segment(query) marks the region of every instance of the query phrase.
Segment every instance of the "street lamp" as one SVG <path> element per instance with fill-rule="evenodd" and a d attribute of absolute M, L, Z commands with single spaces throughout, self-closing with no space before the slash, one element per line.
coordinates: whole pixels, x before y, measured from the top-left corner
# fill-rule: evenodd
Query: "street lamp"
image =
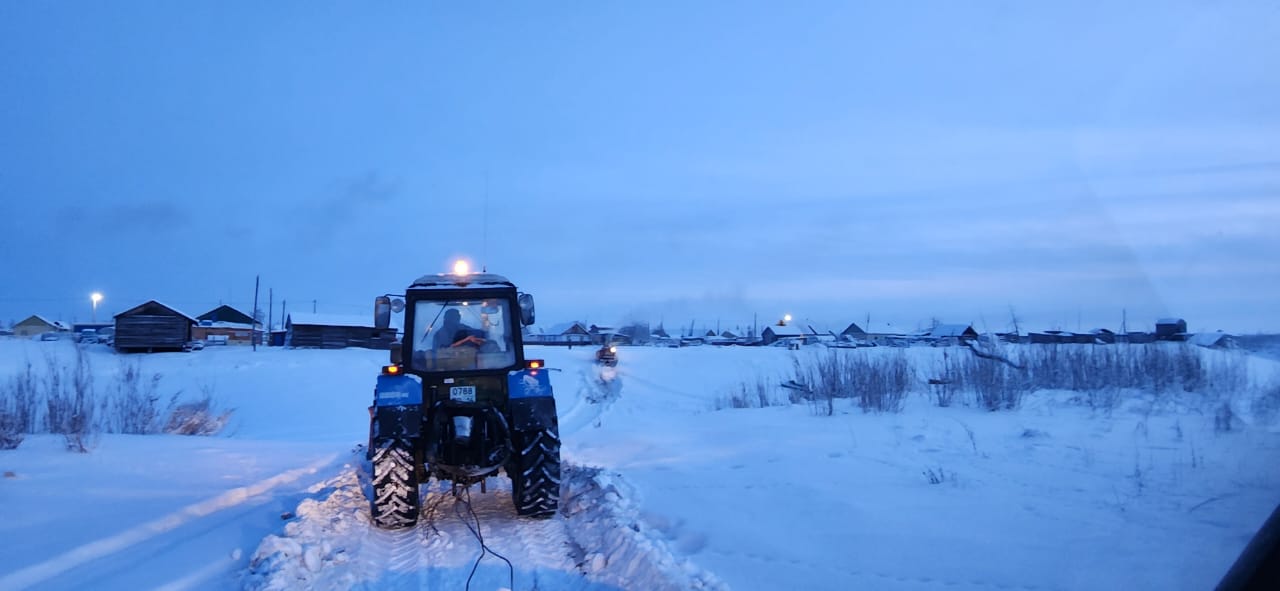
<path fill-rule="evenodd" d="M 96 309 L 99 303 L 103 298 L 102 294 L 98 292 L 93 292 L 90 297 L 92 304 L 92 320 L 96 325 Z"/>

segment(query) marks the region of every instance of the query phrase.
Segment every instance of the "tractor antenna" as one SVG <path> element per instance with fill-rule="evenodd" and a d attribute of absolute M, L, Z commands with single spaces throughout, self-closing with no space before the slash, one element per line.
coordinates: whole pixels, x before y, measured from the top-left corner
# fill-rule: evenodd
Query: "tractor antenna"
<path fill-rule="evenodd" d="M 484 175 L 484 189 L 482 210 L 483 214 L 482 251 L 481 257 L 482 273 L 487 273 L 487 240 L 488 218 L 489 182 L 489 169 L 486 167 Z"/>

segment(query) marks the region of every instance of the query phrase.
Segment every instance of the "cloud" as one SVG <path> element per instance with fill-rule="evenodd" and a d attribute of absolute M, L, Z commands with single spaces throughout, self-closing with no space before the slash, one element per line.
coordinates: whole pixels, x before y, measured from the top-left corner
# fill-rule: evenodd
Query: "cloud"
<path fill-rule="evenodd" d="M 297 217 L 299 222 L 296 231 L 301 242 L 312 247 L 332 247 L 336 240 L 352 235 L 366 236 L 369 232 L 360 231 L 360 223 L 372 224 L 374 219 L 391 205 L 402 192 L 401 184 L 398 180 L 388 179 L 376 170 L 369 170 L 357 176 L 335 179 L 315 200 L 298 205 L 303 213 Z"/>
<path fill-rule="evenodd" d="M 334 207 L 369 205 L 378 205 L 390 203 L 400 191 L 400 186 L 399 182 L 382 178 L 379 172 L 371 170 L 357 177 L 342 180 L 337 182 L 337 190 L 330 202 Z"/>
<path fill-rule="evenodd" d="M 81 205 L 65 207 L 57 215 L 57 222 L 76 231 L 84 230 L 111 231 L 117 234 L 126 235 L 134 231 L 157 232 L 174 232 L 188 228 L 192 223 L 192 217 L 188 210 L 170 201 L 148 201 L 133 203 L 123 203 L 98 207 Z"/>

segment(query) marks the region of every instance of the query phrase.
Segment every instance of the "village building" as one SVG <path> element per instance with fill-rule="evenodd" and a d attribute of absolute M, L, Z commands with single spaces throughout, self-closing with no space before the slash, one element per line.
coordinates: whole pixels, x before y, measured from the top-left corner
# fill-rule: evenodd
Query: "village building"
<path fill-rule="evenodd" d="M 761 343 L 764 345 L 771 345 L 780 340 L 788 340 L 803 341 L 805 334 L 797 325 L 775 325 L 766 326 L 761 333 Z"/>
<path fill-rule="evenodd" d="M 293 312 L 286 318 L 284 346 L 294 348 L 313 348 L 336 349 L 351 347 L 388 350 L 397 339 L 398 331 L 395 327 L 377 328 L 372 316 L 356 316 L 302 313 Z"/>
<path fill-rule="evenodd" d="M 972 341 L 977 339 L 979 335 L 969 324 L 937 324 L 923 334 L 920 339 L 939 346 L 956 345 L 963 341 Z"/>
<path fill-rule="evenodd" d="M 197 317 L 198 323 L 193 329 L 193 339 L 203 341 L 210 344 L 253 345 L 255 333 L 260 336 L 262 332 L 262 323 L 254 321 L 252 317 L 228 305 L 221 305 Z"/>
<path fill-rule="evenodd" d="M 1104 328 L 1096 328 L 1089 333 L 1093 336 L 1096 343 L 1107 344 L 1113 344 L 1117 342 L 1117 335 L 1111 330 Z"/>
<path fill-rule="evenodd" d="M 115 315 L 114 347 L 120 352 L 139 351 L 182 351 L 192 339 L 192 329 L 197 320 L 173 307 L 151 300 Z"/>
<path fill-rule="evenodd" d="M 862 328 L 855 323 L 851 323 L 843 330 L 839 334 L 842 340 L 864 340 L 868 338 L 868 333 Z"/>
<path fill-rule="evenodd" d="M 1190 344 L 1211 349 L 1234 349 L 1238 347 L 1237 341 L 1233 335 L 1221 332 L 1214 332 L 1212 333 L 1198 333 L 1190 336 L 1187 340 Z"/>
<path fill-rule="evenodd" d="M 621 328 L 619 332 L 628 339 L 631 344 L 638 345 L 648 344 L 652 337 L 648 322 L 633 322 Z"/>
<path fill-rule="evenodd" d="M 70 326 L 61 321 L 53 321 L 39 315 L 33 315 L 13 325 L 13 334 L 17 337 L 30 337 L 52 332 L 65 332 L 70 331 Z"/>
<path fill-rule="evenodd" d="M 1155 336 L 1156 340 L 1175 341 L 1185 340 L 1187 333 L 1187 325 L 1184 319 L 1178 318 L 1162 318 L 1157 320 Z"/>

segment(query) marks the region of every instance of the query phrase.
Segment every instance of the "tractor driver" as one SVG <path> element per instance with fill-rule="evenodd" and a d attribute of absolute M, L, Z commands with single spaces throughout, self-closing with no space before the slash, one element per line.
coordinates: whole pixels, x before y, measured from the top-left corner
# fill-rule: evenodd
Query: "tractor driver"
<path fill-rule="evenodd" d="M 449 309 L 444 314 L 443 323 L 433 338 L 433 348 L 438 350 L 467 345 L 482 347 L 486 341 L 482 336 L 482 332 L 461 323 L 461 316 L 459 311 L 455 309 Z"/>

